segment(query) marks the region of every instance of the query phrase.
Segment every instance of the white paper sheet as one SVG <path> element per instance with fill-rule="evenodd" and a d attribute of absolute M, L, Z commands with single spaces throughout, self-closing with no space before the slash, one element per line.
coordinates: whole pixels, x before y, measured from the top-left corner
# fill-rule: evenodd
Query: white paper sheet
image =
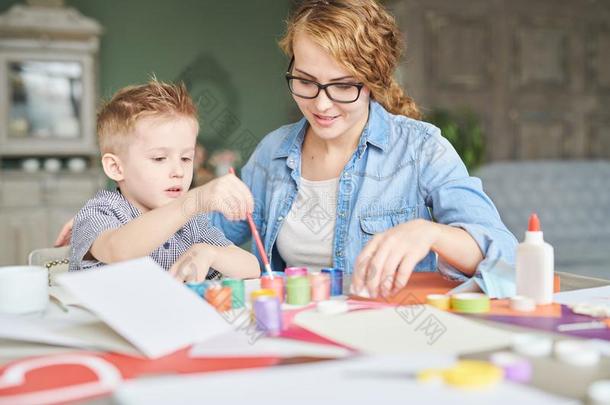
<path fill-rule="evenodd" d="M 50 297 L 54 298 L 59 304 L 68 310 L 70 310 L 65 307 L 72 306 L 77 306 L 81 303 L 72 295 L 66 291 L 63 287 L 59 286 L 52 286 L 48 288 Z"/>
<path fill-rule="evenodd" d="M 352 352 L 344 348 L 330 345 L 318 344 L 289 339 L 261 337 L 257 339 L 251 339 L 251 336 L 243 332 L 237 331 L 230 332 L 213 338 L 203 343 L 196 344 L 190 351 L 190 357 L 262 357 L 266 356 L 279 357 L 290 357 L 305 356 L 331 358 L 338 358 L 350 356 Z"/>
<path fill-rule="evenodd" d="M 610 286 L 602 286 L 604 287 L 599 287 L 562 292 L 554 294 L 554 302 L 566 305 L 574 305 L 583 303 L 592 304 L 603 304 L 610 305 Z"/>
<path fill-rule="evenodd" d="M 0 316 L 0 339 L 15 342 L 25 342 L 84 349 L 94 349 L 112 351 L 137 356 L 142 354 L 131 345 L 131 344 L 105 324 L 95 317 L 85 317 L 72 311 L 73 316 L 50 318 L 23 317 L 4 315 Z"/>
<path fill-rule="evenodd" d="M 56 280 L 85 307 L 91 310 L 103 321 L 148 357 L 154 358 L 166 355 L 196 342 L 200 342 L 228 331 L 231 327 L 209 304 L 194 294 L 174 279 L 151 259 L 147 257 L 103 267 L 98 269 L 62 274 Z"/>
<path fill-rule="evenodd" d="M 207 403 L 240 404 L 251 402 L 257 403 L 290 405 L 320 403 L 347 404 L 438 404 L 465 405 L 492 404 L 496 405 L 533 404 L 541 405 L 578 403 L 578 401 L 557 397 L 527 386 L 505 382 L 489 389 L 465 391 L 441 385 L 418 383 L 414 378 L 415 372 L 428 367 L 446 367 L 454 363 L 453 356 L 435 354 L 413 354 L 408 356 L 402 355 L 360 358 L 301 365 L 275 367 L 266 369 L 154 378 L 128 381 L 116 390 L 114 399 L 117 403 L 126 405 L 137 404 L 157 405 L 175 403 L 183 405 Z"/>
<path fill-rule="evenodd" d="M 302 312 L 297 315 L 294 322 L 302 327 L 329 339 L 368 354 L 440 353 L 459 354 L 502 348 L 510 345 L 512 333 L 481 324 L 457 315 L 443 311 L 427 305 L 419 305 L 371 310 L 362 310 L 331 316 L 321 314 L 314 310 Z"/>

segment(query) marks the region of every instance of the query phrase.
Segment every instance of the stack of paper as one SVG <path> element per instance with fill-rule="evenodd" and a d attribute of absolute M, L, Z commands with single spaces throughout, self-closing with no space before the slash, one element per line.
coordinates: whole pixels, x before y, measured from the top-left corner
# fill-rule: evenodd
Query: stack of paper
<path fill-rule="evenodd" d="M 80 310 L 71 308 L 69 315 L 45 318 L 9 316 L 0 317 L 0 339 L 7 339 L 86 348 L 97 348 L 131 354 L 143 354 L 150 358 L 157 358 L 171 353 L 195 343 L 204 341 L 227 332 L 232 328 L 210 305 L 174 279 L 149 257 L 120 263 L 93 270 L 62 274 L 56 281 L 77 301 L 96 316 L 83 318 L 78 316 Z"/>

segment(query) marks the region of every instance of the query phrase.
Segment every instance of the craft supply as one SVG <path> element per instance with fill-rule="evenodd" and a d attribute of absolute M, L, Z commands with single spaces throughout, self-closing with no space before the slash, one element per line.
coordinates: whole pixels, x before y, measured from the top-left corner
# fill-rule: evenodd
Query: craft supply
<path fill-rule="evenodd" d="M 254 303 L 258 298 L 267 296 L 270 297 L 277 297 L 277 291 L 276 291 L 272 289 L 258 289 L 251 292 L 250 297 L 251 306 L 250 319 L 254 322 L 255 318 L 254 307 Z"/>
<path fill-rule="evenodd" d="M 188 282 L 184 284 L 196 294 L 201 297 L 205 297 L 205 292 L 210 285 L 211 285 L 209 281 L 203 281 L 205 282 L 197 283 L 192 283 Z"/>
<path fill-rule="evenodd" d="M 277 336 L 281 333 L 282 327 L 282 316 L 280 303 L 278 297 L 274 296 L 262 296 L 255 299 L 253 306 L 257 329 L 265 332 L 269 336 Z"/>
<path fill-rule="evenodd" d="M 526 383 L 530 381 L 532 377 L 532 372 L 533 370 L 532 365 L 528 359 L 516 355 L 510 352 L 504 352 L 499 352 L 493 353 L 490 357 L 490 362 L 500 368 L 503 369 L 505 378 L 513 382 Z"/>
<path fill-rule="evenodd" d="M 445 369 L 432 369 L 422 370 L 417 376 L 418 381 L 426 382 L 440 379 L 447 384 L 458 388 L 467 389 L 478 389 L 487 388 L 500 382 L 503 377 L 503 370 L 500 368 L 488 362 L 475 360 L 460 360 L 452 367 Z"/>
<path fill-rule="evenodd" d="M 553 342 L 551 338 L 532 334 L 518 334 L 513 336 L 512 349 L 519 354 L 534 357 L 544 357 L 551 354 L 553 346 Z"/>
<path fill-rule="evenodd" d="M 205 298 L 217 311 L 221 312 L 225 312 L 231 310 L 232 302 L 232 291 L 230 287 L 224 287 L 219 283 L 215 283 L 209 286 L 205 294 Z"/>
<path fill-rule="evenodd" d="M 571 305 L 570 307 L 574 313 L 579 314 L 586 315 L 594 317 L 606 318 L 610 318 L 610 303 L 580 303 L 575 305 Z"/>
<path fill-rule="evenodd" d="M 510 298 L 510 309 L 521 312 L 530 312 L 536 310 L 536 305 L 535 301 L 531 298 L 517 295 Z"/>
<path fill-rule="evenodd" d="M 488 296 L 484 294 L 480 293 L 459 293 L 451 296 L 451 308 L 457 312 L 466 313 L 482 313 L 489 312 L 490 308 L 490 301 Z"/>
<path fill-rule="evenodd" d="M 450 297 L 449 295 L 441 294 L 428 294 L 426 298 L 426 303 L 439 309 L 444 310 L 449 310 L 450 308 Z"/>
<path fill-rule="evenodd" d="M 606 322 L 600 321 L 591 321 L 589 322 L 580 322 L 564 324 L 558 325 L 557 329 L 559 332 L 576 331 L 582 330 L 599 329 L 603 329 L 607 328 Z"/>
<path fill-rule="evenodd" d="M 247 213 L 247 221 L 249 225 L 252 235 L 260 255 L 261 259 L 263 262 L 266 273 L 270 278 L 273 278 L 273 272 L 271 267 L 265 250 L 259 234 L 254 222 L 253 218 L 251 213 Z M 234 175 L 237 175 L 233 167 L 229 167 L 229 172 Z"/>
<path fill-rule="evenodd" d="M 242 308 L 245 304 L 245 285 L 244 280 L 227 278 L 222 280 L 222 285 L 226 287 L 230 287 L 232 292 L 232 298 L 231 305 L 233 309 Z"/>
<path fill-rule="evenodd" d="M 453 367 L 445 371 L 444 375 L 444 379 L 447 384 L 457 387 L 467 389 L 472 389 L 485 388 L 494 385 L 502 380 L 503 376 L 503 371 L 498 367 L 488 362 L 472 360 L 461 360 Z"/>
<path fill-rule="evenodd" d="M 321 301 L 317 303 L 316 307 L 318 312 L 327 315 L 335 315 L 343 313 L 347 313 L 349 309 L 348 303 L 346 301 L 334 300 L 328 300 L 326 301 Z"/>
<path fill-rule="evenodd" d="M 19 314 L 33 312 L 42 311 L 47 307 L 49 299 L 48 288 L 48 272 L 44 267 L 36 266 L 8 266 L 6 267 L 0 267 L 0 313 L 4 313 Z"/>
<path fill-rule="evenodd" d="M 155 358 L 168 355 L 197 342 L 203 342 L 212 337 L 226 332 L 235 327 L 220 316 L 209 304 L 198 298 L 152 259 L 147 256 L 142 258 L 111 264 L 99 270 L 67 272 L 58 275 L 57 282 L 67 293 L 73 296 L 75 301 L 93 313 L 100 321 L 87 328 L 87 333 L 79 334 L 74 328 L 74 337 L 92 342 L 101 342 L 100 348 L 107 350 L 109 345 L 117 347 L 119 352 L 135 354 L 134 347 L 149 358 Z M 110 335 L 104 322 L 124 339 L 118 339 Z M 121 343 L 125 339 L 134 346 Z M 110 347 L 108 351 L 116 351 Z M 123 351 L 123 347 L 131 351 Z"/>
<path fill-rule="evenodd" d="M 331 296 L 337 296 L 343 294 L 343 270 L 336 268 L 324 268 L 320 271 L 323 273 L 329 274 L 331 282 Z"/>
<path fill-rule="evenodd" d="M 556 343 L 554 352 L 557 359 L 567 364 L 575 366 L 588 367 L 596 365 L 600 360 L 601 355 L 596 349 L 586 344 L 586 342 L 577 340 L 564 340 Z"/>
<path fill-rule="evenodd" d="M 306 305 L 310 303 L 311 299 L 311 285 L 308 277 L 299 276 L 297 277 L 288 277 L 286 284 L 287 299 L 287 303 L 293 305 Z"/>
<path fill-rule="evenodd" d="M 250 299 L 252 303 L 258 298 L 262 296 L 277 296 L 277 292 L 275 290 L 269 289 L 257 289 L 250 294 Z"/>
<path fill-rule="evenodd" d="M 536 214 L 532 214 L 529 219 L 528 229 L 525 233 L 525 238 L 523 242 L 518 245 L 516 255 L 516 286 L 517 294 L 525 297 L 532 298 L 538 305 L 551 304 L 553 299 L 554 271 L 554 254 L 553 247 L 544 241 L 539 220 Z"/>
<path fill-rule="evenodd" d="M 284 271 L 286 277 L 301 276 L 306 276 L 308 275 L 308 271 L 306 267 L 286 267 Z"/>
<path fill-rule="evenodd" d="M 274 290 L 281 303 L 285 302 L 285 278 L 280 276 L 276 276 L 272 278 L 267 275 L 261 276 L 261 287 L 264 289 Z"/>
<path fill-rule="evenodd" d="M 322 301 L 330 299 L 331 282 L 330 275 L 326 273 L 318 272 L 314 272 L 309 274 L 310 281 L 311 285 L 311 297 L 312 301 Z"/>
<path fill-rule="evenodd" d="M 590 405 L 606 405 L 610 404 L 610 380 L 606 379 L 607 380 L 599 380 L 594 382 L 588 387 L 587 394 L 589 401 Z"/>

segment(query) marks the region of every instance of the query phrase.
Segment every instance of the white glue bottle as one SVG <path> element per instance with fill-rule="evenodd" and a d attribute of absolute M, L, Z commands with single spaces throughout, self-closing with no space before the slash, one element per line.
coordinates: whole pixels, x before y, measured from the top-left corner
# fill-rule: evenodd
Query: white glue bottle
<path fill-rule="evenodd" d="M 553 299 L 554 281 L 554 251 L 552 246 L 544 241 L 538 217 L 534 212 L 529 218 L 528 229 L 525 233 L 525 238 L 523 242 L 518 245 L 516 256 L 516 287 L 517 295 L 525 296 L 534 300 L 538 306 L 552 303 Z"/>

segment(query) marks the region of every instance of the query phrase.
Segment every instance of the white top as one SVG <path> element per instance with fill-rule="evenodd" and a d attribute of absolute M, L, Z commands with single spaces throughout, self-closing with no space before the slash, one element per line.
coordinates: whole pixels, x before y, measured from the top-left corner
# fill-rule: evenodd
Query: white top
<path fill-rule="evenodd" d="M 306 267 L 311 271 L 317 271 L 325 267 L 332 267 L 333 242 L 336 219 L 336 206 L 339 178 L 319 181 L 313 181 L 301 178 L 300 188 L 289 213 L 280 229 L 277 240 L 277 248 L 287 267 L 293 267 L 302 266 Z"/>

